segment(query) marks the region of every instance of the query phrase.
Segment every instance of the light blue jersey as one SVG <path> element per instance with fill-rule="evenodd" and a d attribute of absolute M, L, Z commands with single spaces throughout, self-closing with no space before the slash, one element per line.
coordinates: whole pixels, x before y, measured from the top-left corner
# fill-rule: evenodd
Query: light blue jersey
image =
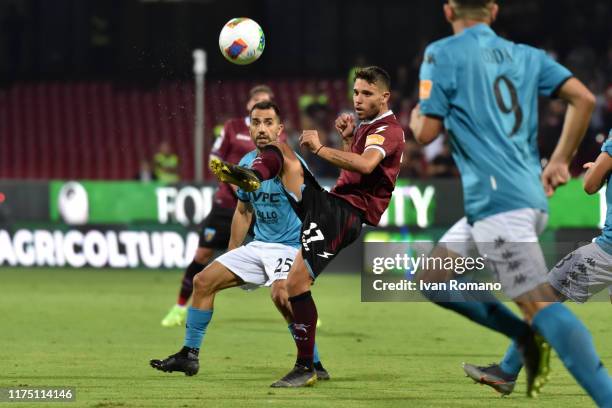
<path fill-rule="evenodd" d="M 463 185 L 465 212 L 469 223 L 498 213 L 521 208 L 533 208 L 547 211 L 547 201 L 540 178 L 541 168 L 537 145 L 538 113 L 538 95 L 551 96 L 572 74 L 566 68 L 556 62 L 543 51 L 526 45 L 517 44 L 499 37 L 487 24 L 479 24 L 465 30 L 459 34 L 436 41 L 427 47 L 420 73 L 420 109 L 422 114 L 443 119 L 450 136 L 453 157 L 460 171 Z"/>
<path fill-rule="evenodd" d="M 255 214 L 255 223 L 254 232 L 256 241 L 285 244 L 296 248 L 300 248 L 300 232 L 302 224 L 292 207 L 286 196 L 284 188 L 280 179 L 277 177 L 269 180 L 263 181 L 260 188 L 253 192 L 248 193 L 240 189 L 237 190 L 237 196 L 239 200 L 250 203 L 253 206 Z M 239 165 L 245 167 L 250 167 L 257 155 L 257 150 L 253 150 L 245 155 L 240 161 Z"/>
<path fill-rule="evenodd" d="M 612 254 L 612 189 L 611 178 L 609 175 L 606 186 L 606 199 L 607 209 L 604 227 L 600 236 L 596 238 L 596 243 L 603 249 L 610 254 Z M 601 151 L 606 153 L 612 157 L 612 130 L 610 130 L 609 138 L 602 146 Z"/>

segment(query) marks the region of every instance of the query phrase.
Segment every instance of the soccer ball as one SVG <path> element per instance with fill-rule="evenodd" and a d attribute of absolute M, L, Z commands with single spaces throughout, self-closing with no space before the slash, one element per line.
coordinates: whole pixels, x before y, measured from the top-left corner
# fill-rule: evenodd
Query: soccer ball
<path fill-rule="evenodd" d="M 224 25 L 219 37 L 219 45 L 221 52 L 226 59 L 231 62 L 240 65 L 244 65 L 252 63 L 260 57 L 265 47 L 265 37 L 262 28 L 254 20 L 247 18 L 233 18 Z"/>

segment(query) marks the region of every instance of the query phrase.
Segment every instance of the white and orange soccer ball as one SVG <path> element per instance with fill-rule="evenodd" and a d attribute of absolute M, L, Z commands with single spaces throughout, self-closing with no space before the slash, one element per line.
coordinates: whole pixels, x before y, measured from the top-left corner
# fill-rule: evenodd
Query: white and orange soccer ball
<path fill-rule="evenodd" d="M 226 59 L 231 62 L 240 65 L 244 65 L 249 64 L 257 60 L 263 52 L 265 45 L 265 38 L 263 30 L 254 20 L 247 18 L 233 18 L 224 25 L 219 37 L 219 45 L 221 52 Z"/>

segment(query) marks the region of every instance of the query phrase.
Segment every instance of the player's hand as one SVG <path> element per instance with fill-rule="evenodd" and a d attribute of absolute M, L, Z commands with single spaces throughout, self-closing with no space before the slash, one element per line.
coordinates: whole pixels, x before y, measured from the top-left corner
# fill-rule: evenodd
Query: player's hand
<path fill-rule="evenodd" d="M 344 139 L 350 139 L 353 135 L 355 127 L 355 121 L 353 115 L 347 113 L 339 115 L 335 122 L 335 127 L 340 136 Z"/>
<path fill-rule="evenodd" d="M 595 165 L 595 163 L 593 162 L 588 162 L 584 164 L 583 163 L 583 168 L 588 170 L 589 169 Z"/>
<path fill-rule="evenodd" d="M 544 169 L 541 176 L 541 180 L 547 197 L 552 196 L 556 188 L 567 183 L 570 177 L 568 165 L 566 163 L 560 162 L 551 161 Z"/>
<path fill-rule="evenodd" d="M 318 132 L 315 130 L 304 130 L 299 138 L 300 146 L 307 149 L 312 152 L 315 153 L 322 145 L 319 139 Z"/>

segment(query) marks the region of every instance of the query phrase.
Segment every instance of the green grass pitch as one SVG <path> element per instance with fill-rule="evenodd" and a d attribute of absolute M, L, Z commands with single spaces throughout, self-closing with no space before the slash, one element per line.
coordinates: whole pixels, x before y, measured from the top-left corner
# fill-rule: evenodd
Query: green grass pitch
<path fill-rule="evenodd" d="M 526 399 L 523 374 L 514 394 L 503 399 L 487 387 L 476 385 L 463 376 L 461 361 L 487 363 L 499 360 L 507 343 L 505 339 L 449 312 L 427 303 L 360 303 L 359 277 L 326 273 L 319 280 L 313 291 L 323 325 L 317 337 L 322 358 L 333 379 L 305 389 L 272 389 L 268 386 L 289 370 L 294 362 L 294 344 L 282 319 L 273 306 L 266 288 L 248 294 L 237 288 L 223 292 L 217 298 L 214 317 L 208 329 L 201 355 L 201 372 L 195 377 L 157 372 L 148 366 L 148 359 L 168 356 L 181 348 L 184 328 L 164 329 L 158 323 L 175 300 L 181 275 L 179 271 L 145 271 L 22 269 L 1 268 L 0 273 L 0 387 L 76 386 L 76 402 L 52 406 L 117 407 L 153 406 L 164 407 L 385 407 L 587 407 L 593 405 L 555 356 L 552 363 L 553 377 L 537 400 Z M 607 365 L 612 367 L 612 324 L 610 303 L 599 302 L 572 307 L 592 331 L 599 352 Z"/>

